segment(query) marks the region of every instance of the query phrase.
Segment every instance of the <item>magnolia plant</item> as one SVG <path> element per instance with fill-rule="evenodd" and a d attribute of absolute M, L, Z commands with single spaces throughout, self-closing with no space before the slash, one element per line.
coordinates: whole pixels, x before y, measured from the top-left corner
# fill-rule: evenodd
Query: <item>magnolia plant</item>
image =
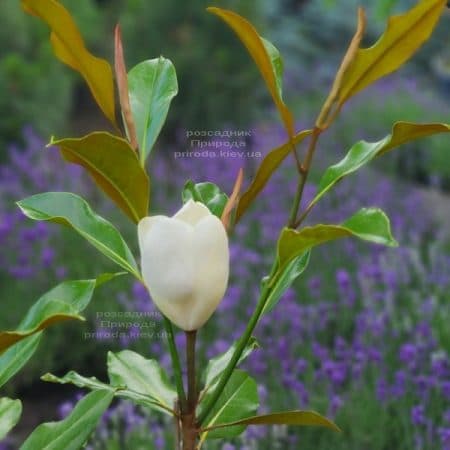
<path fill-rule="evenodd" d="M 51 145 L 58 146 L 66 161 L 83 166 L 98 186 L 135 225 L 140 251 L 140 268 L 117 228 L 94 212 L 84 199 L 74 194 L 63 192 L 42 193 L 19 201 L 18 206 L 30 219 L 60 223 L 79 234 L 127 273 L 145 285 L 153 301 L 162 314 L 173 370 L 170 378 L 155 360 L 128 350 L 108 354 L 109 382 L 71 372 L 61 377 L 46 373 L 43 380 L 55 383 L 70 383 L 90 391 L 63 421 L 39 425 L 21 445 L 22 450 L 52 449 L 57 450 L 78 449 L 84 446 L 99 420 L 114 399 L 120 397 L 160 414 L 172 416 L 176 431 L 175 448 L 186 450 L 201 449 L 208 439 L 227 439 L 239 435 L 248 426 L 268 425 L 319 426 L 338 431 L 337 425 L 314 411 L 277 411 L 258 416 L 257 385 L 251 376 L 236 367 L 256 348 L 253 332 L 261 317 L 275 308 L 285 292 L 307 267 L 311 251 L 318 245 L 341 238 L 349 237 L 395 247 L 388 217 L 378 208 L 362 208 L 342 223 L 304 226 L 304 222 L 318 202 L 341 180 L 375 159 L 403 144 L 432 134 L 450 132 L 450 124 L 396 122 L 389 135 L 376 142 L 360 141 L 350 148 L 345 158 L 325 170 L 314 198 L 306 205 L 301 199 L 321 136 L 333 123 L 348 100 L 379 79 L 399 69 L 429 38 L 446 6 L 446 0 L 421 0 L 409 11 L 389 19 L 386 30 L 377 42 L 369 48 L 361 48 L 366 22 L 364 11 L 359 9 L 357 30 L 343 58 L 328 96 L 310 129 L 296 131 L 293 115 L 282 98 L 283 62 L 276 47 L 260 36 L 251 23 L 234 12 L 214 7 L 207 9 L 233 30 L 249 52 L 262 76 L 286 130 L 285 142 L 267 153 L 247 188 L 243 190 L 244 174 L 240 170 L 230 197 L 211 182 L 196 184 L 188 181 L 182 194 L 184 203 L 173 217 L 155 215 L 149 204 L 151 167 L 146 164 L 178 88 L 175 69 L 170 61 L 162 57 L 141 62 L 127 72 L 124 61 L 120 29 L 115 29 L 115 63 L 113 71 L 108 62 L 92 55 L 86 48 L 79 31 L 67 10 L 55 0 L 21 0 L 24 10 L 46 22 L 51 30 L 50 40 L 56 56 L 84 78 L 96 102 L 113 127 L 114 132 L 96 131 L 80 138 L 51 139 Z M 196 366 L 196 335 L 210 318 L 226 293 L 229 271 L 229 239 L 239 239 L 231 233 L 283 161 L 290 157 L 298 175 L 298 185 L 286 225 L 280 232 L 271 271 L 262 278 L 259 300 L 247 299 L 255 306 L 242 335 L 226 352 L 211 359 L 201 373 Z M 81 313 L 88 305 L 96 288 L 118 274 L 104 274 L 90 280 L 65 281 L 42 296 L 27 314 L 16 330 L 0 332 L 0 386 L 17 373 L 36 350 L 43 332 L 47 327 L 66 320 L 83 320 Z M 3 397 L 0 401 L 0 437 L 5 436 L 21 417 L 21 402 Z M 186 333 L 186 367 L 183 371 L 174 337 L 174 325 Z M 115 98 L 115 84 L 117 88 L 122 125 L 118 124 Z"/>

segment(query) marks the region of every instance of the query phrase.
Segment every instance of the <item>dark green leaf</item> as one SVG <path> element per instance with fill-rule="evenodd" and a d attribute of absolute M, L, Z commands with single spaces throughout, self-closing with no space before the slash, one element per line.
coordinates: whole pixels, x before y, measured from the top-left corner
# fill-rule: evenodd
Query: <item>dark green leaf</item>
<path fill-rule="evenodd" d="M 35 220 L 40 220 L 56 222 L 71 227 L 104 254 L 116 263 L 139 279 L 141 279 L 136 263 L 132 254 L 119 232 L 112 224 L 93 212 L 87 202 L 80 197 L 74 194 L 62 192 L 50 192 L 35 195 L 22 200 L 17 203 L 25 215 Z"/>
<path fill-rule="evenodd" d="M 221 191 L 218 186 L 210 182 L 206 182 L 194 184 L 191 180 L 188 180 L 185 185 L 182 194 L 182 198 L 184 203 L 191 199 L 195 201 L 200 202 L 207 206 L 211 213 L 220 218 L 228 200 L 228 196 Z"/>
<path fill-rule="evenodd" d="M 204 375 L 205 390 L 208 390 L 213 384 L 217 382 L 221 374 L 231 359 L 235 351 L 238 344 L 237 340 L 227 351 L 209 360 L 208 364 L 205 370 Z M 253 351 L 259 347 L 256 340 L 253 336 L 247 344 L 237 364 L 238 365 L 248 357 Z"/>
<path fill-rule="evenodd" d="M 175 68 L 170 60 L 161 57 L 144 61 L 138 64 L 129 71 L 128 76 L 129 96 L 132 113 L 136 128 L 140 151 L 141 162 L 144 163 L 147 157 L 150 153 L 166 119 L 170 104 L 173 98 L 178 92 L 178 86 Z"/>
<path fill-rule="evenodd" d="M 306 251 L 290 261 L 282 273 L 274 279 L 274 283 L 264 308 L 263 310 L 263 314 L 270 312 L 278 303 L 283 295 L 292 284 L 306 269 L 309 263 L 310 257 L 310 251 Z"/>
<path fill-rule="evenodd" d="M 0 398 L 0 441 L 5 437 L 12 428 L 16 425 L 20 418 L 22 411 L 22 405 L 20 400 L 14 400 L 7 398 Z"/>
<path fill-rule="evenodd" d="M 128 389 L 124 386 L 107 384 L 100 381 L 94 377 L 85 377 L 73 371 L 71 371 L 62 377 L 58 377 L 52 374 L 48 373 L 41 377 L 43 381 L 61 384 L 72 384 L 78 387 L 93 390 L 109 390 L 114 393 L 115 396 L 125 398 L 132 401 L 137 404 L 161 411 L 168 412 L 166 408 L 151 397 Z"/>
<path fill-rule="evenodd" d="M 17 343 L 0 355 L 0 388 L 24 366 L 34 353 L 36 351 L 43 333 L 39 332 L 28 337 Z"/>
<path fill-rule="evenodd" d="M 257 411 L 259 404 L 257 388 L 256 382 L 247 374 L 240 370 L 235 370 L 229 380 L 225 388 L 211 412 L 208 416 L 204 423 L 206 428 L 221 424 L 240 420 L 251 416 Z M 240 434 L 245 430 L 245 425 L 239 425 L 235 427 L 203 432 L 200 439 L 202 443 L 205 439 L 222 438 L 230 438 Z M 205 395 L 198 408 L 199 415 L 201 415 L 203 405 L 207 404 L 209 398 L 213 391 L 211 391 Z"/>
<path fill-rule="evenodd" d="M 146 359 L 137 353 L 127 350 L 116 353 L 108 352 L 108 372 L 111 385 L 116 386 L 122 386 L 137 393 L 151 398 L 154 402 L 162 405 L 168 409 L 173 409 L 177 397 L 177 393 L 170 383 L 166 374 L 157 361 L 152 359 Z"/>
<path fill-rule="evenodd" d="M 8 331 L 0 332 L 0 353 L 21 340 L 44 329 L 53 324 L 69 320 L 85 320 L 80 314 L 86 307 L 90 301 L 96 284 L 96 280 L 79 280 L 63 282 L 42 296 L 29 310 L 15 331 Z"/>
<path fill-rule="evenodd" d="M 319 183 L 318 192 L 309 207 L 315 204 L 337 183 L 346 176 L 356 171 L 376 157 L 380 156 L 401 145 L 417 139 L 439 133 L 450 132 L 450 125 L 437 123 L 423 124 L 418 124 L 403 122 L 399 122 L 393 125 L 392 133 L 380 141 L 373 143 L 361 141 L 354 145 L 340 162 L 330 167 L 326 170 Z"/>
<path fill-rule="evenodd" d="M 20 448 L 20 450 L 78 450 L 82 447 L 96 427 L 101 417 L 109 406 L 115 394 L 108 390 L 99 390 L 88 394 L 84 398 L 79 401 L 69 416 L 62 421 L 45 423 L 38 426 L 31 434 Z"/>
<path fill-rule="evenodd" d="M 380 210 L 376 208 L 363 208 L 342 224 L 340 225 L 325 225 L 321 224 L 304 228 L 299 231 L 292 229 L 286 228 L 282 230 L 278 243 L 278 273 L 283 273 L 291 261 L 312 248 L 323 243 L 337 239 L 347 237 L 356 237 L 363 240 L 379 244 L 390 246 L 396 246 L 397 244 L 391 233 L 389 218 Z"/>

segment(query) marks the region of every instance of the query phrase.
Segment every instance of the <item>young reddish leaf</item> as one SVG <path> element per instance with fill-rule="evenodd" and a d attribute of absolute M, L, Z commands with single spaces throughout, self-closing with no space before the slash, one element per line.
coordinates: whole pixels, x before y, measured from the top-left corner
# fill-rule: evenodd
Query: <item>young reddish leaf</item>
<path fill-rule="evenodd" d="M 351 97 L 380 78 L 397 70 L 415 53 L 430 36 L 438 21 L 445 7 L 446 0 L 421 0 L 416 6 L 404 14 L 389 18 L 386 30 L 379 40 L 372 47 L 358 50 L 355 57 L 345 73 L 342 82 L 339 95 L 339 104 L 341 105 Z"/>
<path fill-rule="evenodd" d="M 242 168 L 240 168 L 233 189 L 232 193 L 227 202 L 223 211 L 221 218 L 222 222 L 227 230 L 229 229 L 230 223 L 231 214 L 238 200 L 239 195 L 242 187 L 244 173 Z"/>
<path fill-rule="evenodd" d="M 292 114 L 283 101 L 280 88 L 281 84 L 279 79 L 280 71 L 275 67 L 273 63 L 279 60 L 279 54 L 276 58 L 272 51 L 274 48 L 271 44 L 261 38 L 257 31 L 251 23 L 239 15 L 231 11 L 215 7 L 210 7 L 206 9 L 221 18 L 226 24 L 230 26 L 247 49 L 257 66 L 264 80 L 282 119 L 288 133 L 289 138 L 293 138 L 295 132 L 294 127 L 294 122 Z"/>
<path fill-rule="evenodd" d="M 150 185 L 148 176 L 140 164 L 136 153 L 126 140 L 105 132 L 95 132 L 81 138 L 70 138 L 53 141 L 50 143 L 59 147 L 65 159 L 70 162 L 80 165 L 85 168 L 99 186 L 125 213 L 130 219 L 136 223 L 148 214 L 149 194 Z"/>
<path fill-rule="evenodd" d="M 267 154 L 258 168 L 255 176 L 249 187 L 240 199 L 237 208 L 235 222 L 237 223 L 257 196 L 264 188 L 274 171 L 277 169 L 292 150 L 292 144 L 288 142 L 273 150 Z M 304 130 L 293 137 L 293 144 L 295 145 L 299 143 L 313 132 L 311 130 Z"/>
<path fill-rule="evenodd" d="M 364 34 L 366 26 L 366 19 L 364 10 L 360 7 L 358 10 L 358 21 L 357 30 L 351 41 L 351 42 L 339 68 L 329 95 L 316 121 L 316 126 L 322 129 L 328 128 L 334 118 L 333 116 L 330 120 L 329 115 L 338 98 L 345 74 L 353 62 L 355 58 Z"/>
<path fill-rule="evenodd" d="M 124 57 L 120 25 L 117 24 L 115 30 L 115 71 L 122 116 L 128 137 L 132 148 L 137 150 L 138 146 L 137 136 L 129 99 L 128 80 Z"/>
<path fill-rule="evenodd" d="M 23 9 L 28 13 L 38 17 L 48 24 L 51 30 L 50 40 L 55 54 L 61 61 L 76 71 L 78 71 L 85 80 L 95 100 L 107 118 L 116 126 L 115 112 L 114 89 L 112 69 L 107 61 L 93 56 L 86 48 L 82 37 L 76 25 L 68 11 L 56 0 L 21 0 Z"/>

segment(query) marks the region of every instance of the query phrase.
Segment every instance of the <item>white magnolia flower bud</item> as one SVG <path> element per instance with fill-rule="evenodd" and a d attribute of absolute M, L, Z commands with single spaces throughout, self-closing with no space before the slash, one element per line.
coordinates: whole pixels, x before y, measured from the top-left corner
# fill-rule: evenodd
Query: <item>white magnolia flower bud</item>
<path fill-rule="evenodd" d="M 227 233 L 220 219 L 213 215 L 204 204 L 190 200 L 172 217 L 156 216 L 143 218 L 138 225 L 138 234 L 143 278 L 153 300 L 161 312 L 180 328 L 187 331 L 197 330 L 207 321 L 223 298 L 228 283 L 229 267 L 229 254 Z"/>

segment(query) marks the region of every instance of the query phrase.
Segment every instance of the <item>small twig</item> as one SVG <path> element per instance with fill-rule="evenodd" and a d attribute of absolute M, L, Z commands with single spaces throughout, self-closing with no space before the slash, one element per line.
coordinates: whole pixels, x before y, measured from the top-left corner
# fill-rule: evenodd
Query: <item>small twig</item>
<path fill-rule="evenodd" d="M 306 218 L 310 212 L 313 208 L 315 204 L 313 203 L 312 203 L 308 205 L 308 206 L 303 212 L 297 220 L 294 225 L 293 228 L 297 229 Z"/>
<path fill-rule="evenodd" d="M 304 163 L 301 166 L 302 169 L 300 173 L 299 180 L 293 204 L 290 214 L 288 225 L 291 228 L 295 228 L 295 224 L 297 223 L 297 216 L 306 183 L 309 173 L 309 171 L 313 157 L 318 139 L 322 131 L 320 128 L 315 127 L 313 131 L 308 149 L 306 154 Z"/>
<path fill-rule="evenodd" d="M 292 152 L 293 153 L 296 164 L 297 169 L 300 174 L 302 171 L 302 164 L 300 160 L 298 155 L 296 146 L 294 143 L 292 138 L 290 138 L 290 141 Z"/>

